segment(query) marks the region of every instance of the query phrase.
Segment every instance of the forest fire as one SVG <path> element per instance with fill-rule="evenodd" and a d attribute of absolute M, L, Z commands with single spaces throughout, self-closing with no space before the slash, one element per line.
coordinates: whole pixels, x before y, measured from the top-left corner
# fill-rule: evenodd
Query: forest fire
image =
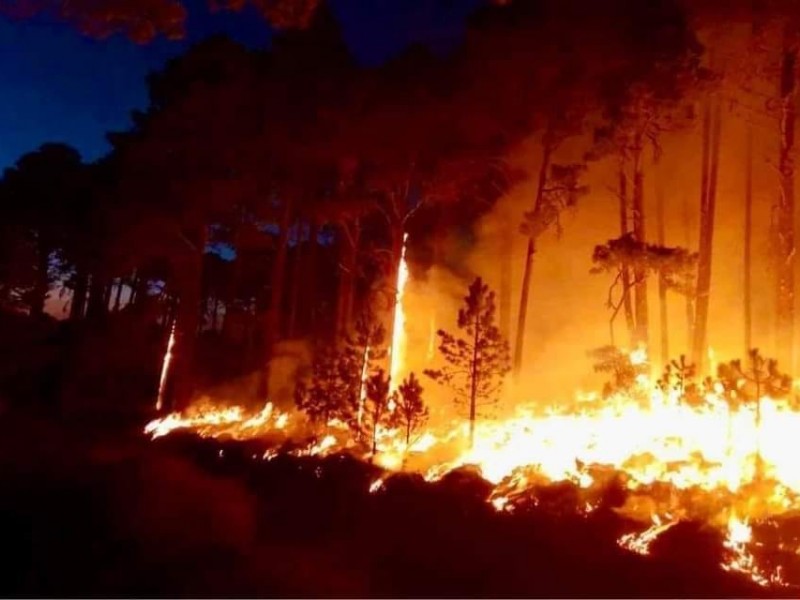
<path fill-rule="evenodd" d="M 525 495 L 531 486 L 570 482 L 587 492 L 598 484 L 592 470 L 603 466 L 622 476 L 629 494 L 648 497 L 656 485 L 665 485 L 673 491 L 665 498 L 654 498 L 645 511 L 631 503 L 620 508 L 635 518 L 648 520 L 652 524 L 643 532 L 626 534 L 618 540 L 621 547 L 646 556 L 653 541 L 684 518 L 703 518 L 726 534 L 725 547 L 731 556 L 724 568 L 744 573 L 760 586 L 784 585 L 780 574 L 761 571 L 749 549 L 753 539 L 748 519 L 767 519 L 800 509 L 800 467 L 795 459 L 800 452 L 800 413 L 786 401 L 762 396 L 756 406 L 741 405 L 736 409 L 718 381 L 705 392 L 702 404 L 688 404 L 676 390 L 668 390 L 640 375 L 633 391 L 604 399 L 592 394 L 583 394 L 576 410 L 521 408 L 513 418 L 477 423 L 473 448 L 466 447 L 467 425 L 459 422 L 427 428 L 408 449 L 398 428 L 379 428 L 375 463 L 391 471 L 404 468 L 420 471 L 430 482 L 461 466 L 474 465 L 495 488 L 490 501 L 499 512 L 513 510 L 514 499 Z M 171 414 L 151 422 L 144 430 L 154 438 L 185 428 L 205 437 L 251 439 L 279 432 L 290 437 L 302 431 L 303 415 L 280 412 L 268 403 L 260 413 L 249 415 L 239 407 L 190 411 L 186 415 Z M 324 435 L 292 451 L 299 456 L 321 455 L 346 451 L 370 460 L 372 455 L 349 436 L 347 423 L 331 420 Z M 643 362 L 647 358 L 639 349 L 630 354 L 633 363 Z M 373 481 L 369 492 L 379 492 L 383 487 L 383 478 Z M 278 454 L 271 450 L 265 457 L 272 459 Z M 747 515 L 745 520 L 736 519 L 735 514 Z M 585 511 L 593 510 L 587 501 Z"/>

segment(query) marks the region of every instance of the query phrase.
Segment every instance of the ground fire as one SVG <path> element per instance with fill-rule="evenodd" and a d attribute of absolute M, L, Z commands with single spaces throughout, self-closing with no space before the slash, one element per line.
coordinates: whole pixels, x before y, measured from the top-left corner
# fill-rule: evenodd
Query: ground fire
<path fill-rule="evenodd" d="M 413 0 L 374 3 L 327 0 L 0 1 L 0 36 L 23 48 L 0 71 L 8 97 L 0 201 L 0 526 L 9 559 L 0 596 L 473 597 L 795 597 L 800 595 L 800 362 L 796 179 L 800 58 L 800 2 L 793 0 Z"/>

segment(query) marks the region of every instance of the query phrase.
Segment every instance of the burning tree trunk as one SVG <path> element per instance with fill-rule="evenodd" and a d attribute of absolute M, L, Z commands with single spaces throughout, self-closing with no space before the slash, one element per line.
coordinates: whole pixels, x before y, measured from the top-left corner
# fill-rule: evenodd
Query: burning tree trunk
<path fill-rule="evenodd" d="M 387 335 L 390 343 L 389 356 L 389 366 L 388 370 L 390 379 L 391 389 L 393 392 L 398 382 L 399 370 L 403 361 L 404 325 L 404 316 L 402 303 L 405 285 L 407 281 L 407 267 L 405 263 L 405 253 L 407 237 L 403 230 L 403 225 L 399 224 L 392 232 L 392 246 L 390 259 L 392 267 L 390 273 L 392 283 L 390 305 L 388 316 Z"/>
<path fill-rule="evenodd" d="M 643 147 L 641 135 L 637 135 L 637 139 L 633 149 L 633 165 L 634 171 L 632 212 L 633 220 L 633 229 L 634 239 L 641 244 L 646 243 L 644 197 L 644 177 L 642 161 Z M 647 288 L 647 272 L 638 267 L 633 270 L 634 280 L 634 304 L 636 328 L 636 342 L 647 347 L 649 326 Z"/>
<path fill-rule="evenodd" d="M 701 192 L 699 251 L 696 302 L 696 314 L 694 324 L 694 336 L 692 349 L 693 361 L 700 373 L 704 372 L 707 352 L 707 326 L 709 310 L 714 225 L 721 130 L 721 101 L 716 98 L 713 113 L 710 104 L 706 106 L 704 115 L 703 138 L 703 164 L 704 170 L 701 183 L 704 187 Z"/>
<path fill-rule="evenodd" d="M 779 162 L 780 184 L 780 192 L 775 209 L 775 226 L 777 258 L 777 309 L 776 313 L 777 339 L 777 352 L 780 361 L 791 369 L 794 365 L 793 355 L 794 303 L 795 206 L 794 193 L 794 157 L 796 82 L 796 73 L 798 50 L 798 43 L 796 33 L 789 31 L 788 24 L 784 36 L 784 43 L 781 64 L 781 74 L 780 89 L 781 107 L 780 130 L 781 136 Z"/>
<path fill-rule="evenodd" d="M 629 233 L 628 226 L 628 183 L 624 160 L 621 159 L 619 169 L 619 194 L 620 226 L 620 236 L 624 236 Z M 622 273 L 623 295 L 622 300 L 626 323 L 629 334 L 629 341 L 632 345 L 635 335 L 635 325 L 633 309 L 630 293 L 631 285 L 630 272 L 627 267 L 623 267 Z"/>
<path fill-rule="evenodd" d="M 526 328 L 526 324 L 530 290 L 530 283 L 533 264 L 533 257 L 535 253 L 535 241 L 533 236 L 529 236 L 525 257 L 516 335 L 515 340 L 513 366 L 515 375 L 519 374 L 521 368 Z M 536 197 L 534 207 L 534 212 L 540 211 L 543 202 L 547 173 L 551 162 L 552 150 L 552 145 L 548 140 L 549 135 L 545 134 L 542 159 L 540 166 Z"/>

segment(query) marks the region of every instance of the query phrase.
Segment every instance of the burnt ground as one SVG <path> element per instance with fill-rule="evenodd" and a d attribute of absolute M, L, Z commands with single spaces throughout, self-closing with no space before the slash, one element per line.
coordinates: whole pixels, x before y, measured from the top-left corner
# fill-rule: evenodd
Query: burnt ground
<path fill-rule="evenodd" d="M 570 510 L 570 496 L 556 492 L 537 506 L 522 506 L 513 514 L 498 514 L 484 501 L 490 486 L 470 471 L 455 472 L 433 485 L 407 474 L 390 478 L 381 492 L 371 495 L 367 490 L 377 470 L 348 457 L 258 459 L 260 448 L 254 444 L 201 440 L 184 434 L 151 443 L 129 425 L 93 427 L 85 419 L 53 420 L 5 413 L 0 419 L 0 466 L 4 492 L 0 495 L 4 565 L 0 589 L 2 596 L 316 596 L 339 597 L 387 596 L 466 597 L 763 597 L 768 593 L 718 569 L 721 550 L 718 535 L 698 524 L 678 525 L 658 539 L 649 558 L 619 550 L 614 541 L 628 524 L 606 505 L 586 517 Z"/>

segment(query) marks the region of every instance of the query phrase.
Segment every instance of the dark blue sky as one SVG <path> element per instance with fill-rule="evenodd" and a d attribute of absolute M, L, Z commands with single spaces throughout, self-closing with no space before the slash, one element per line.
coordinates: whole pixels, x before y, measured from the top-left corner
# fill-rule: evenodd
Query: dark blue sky
<path fill-rule="evenodd" d="M 22 22 L 0 19 L 0 170 L 13 164 L 20 155 L 50 141 L 66 142 L 76 147 L 88 161 L 106 153 L 105 132 L 127 128 L 131 109 L 146 107 L 145 76 L 191 44 L 211 34 L 223 32 L 248 45 L 259 46 L 269 43 L 270 29 L 252 9 L 237 13 L 207 13 L 203 0 L 188 0 L 189 18 L 187 39 L 179 42 L 157 40 L 147 45 L 137 45 L 120 36 L 102 40 L 88 39 L 66 24 L 45 19 Z M 346 39 L 357 56 L 364 62 L 378 63 L 413 41 L 422 41 L 438 48 L 446 47 L 459 38 L 464 18 L 482 0 L 333 0 L 334 9 L 340 20 Z"/>

